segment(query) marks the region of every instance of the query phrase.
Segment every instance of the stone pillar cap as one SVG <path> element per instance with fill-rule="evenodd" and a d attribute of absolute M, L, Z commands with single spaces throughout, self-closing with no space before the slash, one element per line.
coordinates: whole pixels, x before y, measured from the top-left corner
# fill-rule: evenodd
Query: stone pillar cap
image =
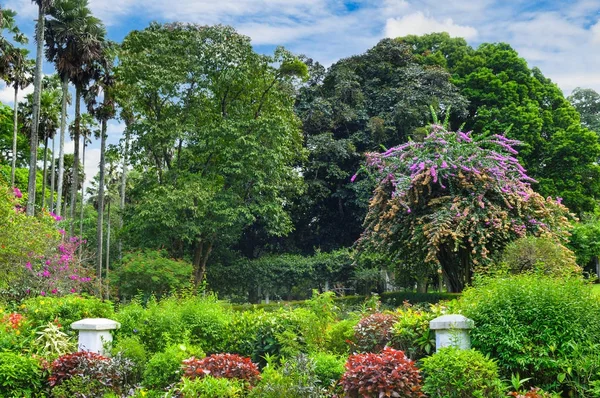
<path fill-rule="evenodd" d="M 120 323 L 110 319 L 102 318 L 86 318 L 75 322 L 71 324 L 71 328 L 75 330 L 94 330 L 98 331 L 107 330 L 113 330 L 118 328 L 121 326 Z"/>
<path fill-rule="evenodd" d="M 441 316 L 430 321 L 430 329 L 434 330 L 455 329 L 470 329 L 474 328 L 474 321 L 462 315 L 456 314 L 450 314 Z"/>

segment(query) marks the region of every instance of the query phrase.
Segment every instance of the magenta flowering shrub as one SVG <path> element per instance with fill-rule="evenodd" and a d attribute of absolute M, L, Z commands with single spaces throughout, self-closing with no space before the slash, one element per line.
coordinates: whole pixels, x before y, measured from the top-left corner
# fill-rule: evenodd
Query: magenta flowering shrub
<path fill-rule="evenodd" d="M 34 217 L 27 216 L 24 211 L 23 195 L 19 189 L 6 186 L 0 181 L 0 239 L 0 276 L 0 293 L 7 297 L 18 299 L 28 295 L 58 295 L 85 290 L 92 281 L 89 271 L 82 266 L 78 248 L 81 243 L 78 238 L 67 239 L 57 223 L 61 218 L 53 213 L 42 212 Z"/>
<path fill-rule="evenodd" d="M 365 222 L 365 230 L 358 243 L 361 252 L 375 251 L 382 252 L 409 265 L 412 271 L 424 275 L 436 270 L 443 273 L 449 291 L 460 291 L 470 280 L 473 268 L 489 265 L 492 261 L 491 254 L 502 250 L 506 244 L 527 234 L 542 235 L 560 240 L 568 237 L 570 214 L 560 199 L 543 198 L 532 189 L 531 184 L 536 182 L 528 176 L 516 157 L 517 151 L 513 148 L 520 142 L 497 135 L 475 139 L 469 133 L 447 131 L 440 126 L 433 125 L 430 133 L 420 142 L 413 141 L 391 148 L 385 153 L 367 153 L 367 168 L 374 176 L 378 184 L 373 196 Z"/>

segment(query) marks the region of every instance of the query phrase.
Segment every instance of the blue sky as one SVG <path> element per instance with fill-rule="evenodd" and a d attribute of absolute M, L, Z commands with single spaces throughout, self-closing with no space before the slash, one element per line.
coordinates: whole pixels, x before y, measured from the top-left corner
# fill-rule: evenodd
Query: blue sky
<path fill-rule="evenodd" d="M 228 24 L 250 37 L 258 52 L 271 52 L 276 45 L 281 45 L 298 54 L 304 54 L 329 66 L 341 58 L 364 52 L 383 38 L 443 31 L 465 38 L 473 47 L 484 42 L 506 42 L 512 45 L 531 66 L 537 66 L 568 95 L 575 87 L 588 87 L 600 92 L 600 0 L 548 0 L 544 1 L 518 0 L 169 0 L 89 0 L 92 11 L 106 23 L 109 38 L 120 42 L 130 30 L 145 28 L 152 21 L 166 22 L 177 21 L 205 24 Z M 31 36 L 33 32 L 33 21 L 37 15 L 36 8 L 30 0 L 10 0 L 2 2 L 4 7 L 13 9 L 18 12 L 17 22 L 23 31 Z M 89 179 L 94 172 L 99 154 L 98 145 L 93 144 L 88 154 L 89 164 L 86 171 Z M 115 121 L 109 125 L 109 142 L 117 143 L 122 133 L 122 125 Z M 0 87 L 0 101 L 12 105 L 12 92 Z M 46 65 L 44 72 L 52 73 L 52 65 Z"/>

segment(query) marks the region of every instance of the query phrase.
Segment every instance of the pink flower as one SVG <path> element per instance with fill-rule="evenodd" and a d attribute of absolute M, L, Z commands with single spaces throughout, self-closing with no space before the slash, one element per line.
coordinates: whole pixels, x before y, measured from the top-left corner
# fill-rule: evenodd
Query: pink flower
<path fill-rule="evenodd" d="M 32 264 L 29 262 L 27 262 L 25 267 L 30 270 L 32 269 Z"/>
<path fill-rule="evenodd" d="M 18 198 L 22 198 L 22 192 L 18 189 L 20 188 L 14 187 L 13 188 L 13 194 Z"/>
<path fill-rule="evenodd" d="M 65 230 L 63 229 L 59 229 L 58 233 L 59 232 L 62 236 L 63 235 L 65 234 Z"/>
<path fill-rule="evenodd" d="M 44 291 L 40 291 L 40 295 L 43 296 L 47 295 L 46 294 L 46 292 Z"/>
<path fill-rule="evenodd" d="M 70 291 L 71 293 L 75 293 L 76 292 L 75 288 L 71 288 Z"/>
<path fill-rule="evenodd" d="M 351 177 L 350 181 L 353 182 L 354 182 L 357 177 L 357 174 L 355 174 Z"/>
<path fill-rule="evenodd" d="M 50 276 L 50 272 L 48 270 L 44 270 L 42 274 L 42 276 L 46 277 L 46 278 Z"/>
<path fill-rule="evenodd" d="M 56 289 L 54 289 L 50 292 L 53 294 L 57 294 L 58 292 L 58 290 Z"/>

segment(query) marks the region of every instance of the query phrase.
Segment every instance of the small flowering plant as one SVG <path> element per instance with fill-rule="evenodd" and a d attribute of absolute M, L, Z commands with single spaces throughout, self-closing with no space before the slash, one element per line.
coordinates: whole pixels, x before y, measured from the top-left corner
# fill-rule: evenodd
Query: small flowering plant
<path fill-rule="evenodd" d="M 420 267 L 427 263 L 431 270 L 443 272 L 451 291 L 460 291 L 470 279 L 472 268 L 489 264 L 491 253 L 500 250 L 509 242 L 526 234 L 547 235 L 557 239 L 567 239 L 572 217 L 560 199 L 543 198 L 532 189 L 531 184 L 536 181 L 528 176 L 516 157 L 517 151 L 513 148 L 520 143 L 500 135 L 475 138 L 468 133 L 447 131 L 442 126 L 432 125 L 428 135 L 421 142 L 413 141 L 392 148 L 382 153 L 367 153 L 366 169 L 375 177 L 377 184 L 365 222 L 365 230 L 358 242 L 359 251 L 382 251 L 394 259 Z"/>

